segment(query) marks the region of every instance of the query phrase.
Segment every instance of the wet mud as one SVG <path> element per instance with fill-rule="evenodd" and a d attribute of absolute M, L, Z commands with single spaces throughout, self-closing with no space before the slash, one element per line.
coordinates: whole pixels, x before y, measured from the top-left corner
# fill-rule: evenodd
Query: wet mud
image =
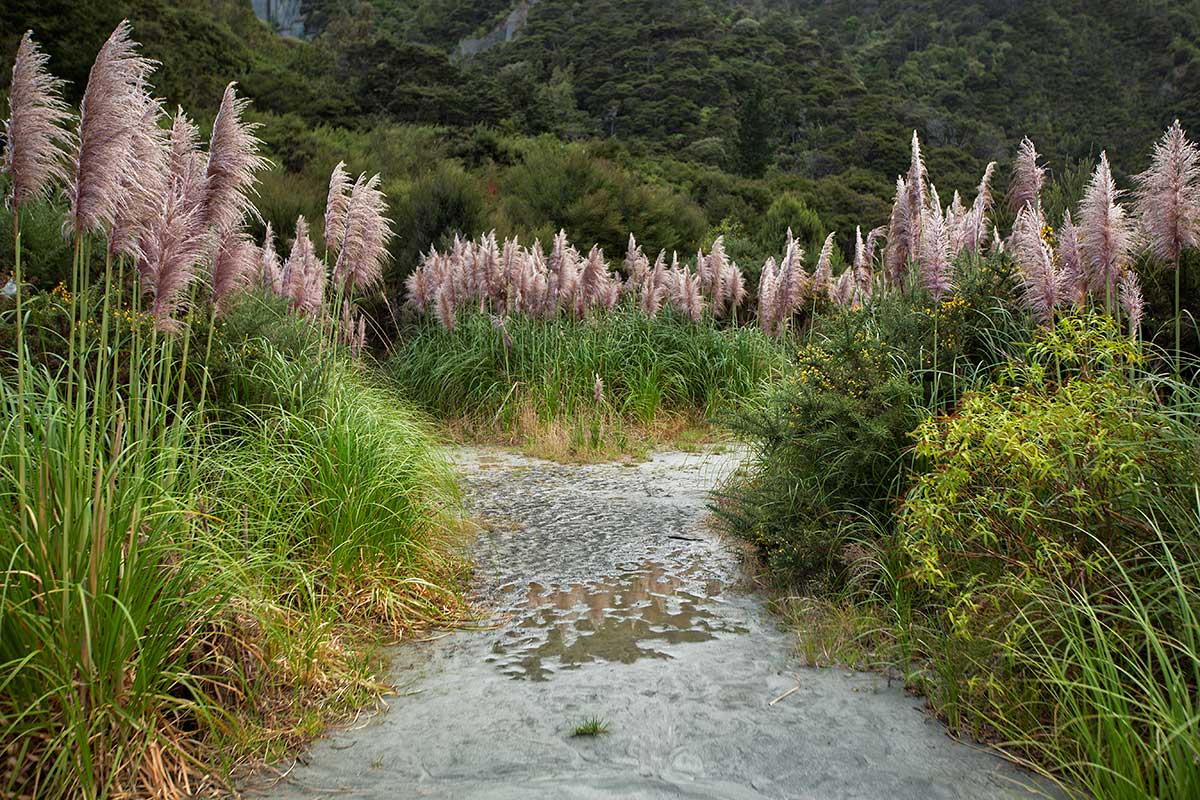
<path fill-rule="evenodd" d="M 738 464 L 738 452 L 663 453 L 640 465 L 561 466 L 485 447 L 456 450 L 472 514 L 484 528 L 470 549 L 476 566 L 473 590 L 491 616 L 480 629 L 456 631 L 434 641 L 398 647 L 392 677 L 399 688 L 383 712 L 316 742 L 296 765 L 281 765 L 287 777 L 257 782 L 251 796 L 282 798 L 520 798 L 875 798 L 900 799 L 1046 797 L 1036 778 L 977 746 L 955 741 L 921 709 L 921 702 L 879 675 L 800 667 L 793 637 L 781 629 L 742 575 L 737 553 L 706 526 L 708 491 Z M 608 733 L 594 737 L 574 737 L 575 727 L 594 717 L 606 723 Z"/>

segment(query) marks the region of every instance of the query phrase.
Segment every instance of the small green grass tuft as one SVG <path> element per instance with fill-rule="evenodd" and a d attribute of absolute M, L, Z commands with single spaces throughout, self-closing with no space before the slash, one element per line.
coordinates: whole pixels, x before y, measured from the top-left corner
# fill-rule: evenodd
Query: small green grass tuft
<path fill-rule="evenodd" d="M 609 734 L 608 722 L 598 717 L 590 717 L 580 724 L 576 726 L 572 734 L 573 737 L 594 737 Z"/>

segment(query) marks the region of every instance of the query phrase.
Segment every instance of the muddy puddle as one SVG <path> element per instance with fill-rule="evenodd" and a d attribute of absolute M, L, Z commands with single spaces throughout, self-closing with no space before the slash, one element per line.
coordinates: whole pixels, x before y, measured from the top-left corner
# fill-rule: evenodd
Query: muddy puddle
<path fill-rule="evenodd" d="M 673 571 L 661 563 L 647 561 L 638 567 L 598 581 L 555 586 L 530 583 L 524 593 L 521 606 L 492 646 L 492 654 L 484 660 L 495 664 L 505 674 L 518 679 L 547 680 L 557 672 L 599 661 L 629 664 L 641 658 L 672 659 L 672 645 L 712 640 L 721 634 L 742 634 L 748 630 L 723 618 L 715 605 L 724 587 L 720 580 L 691 581 L 688 569 Z"/>
<path fill-rule="evenodd" d="M 999 799 L 1043 796 L 1031 776 L 977 747 L 953 741 L 901 688 L 876 675 L 799 667 L 793 637 L 781 631 L 740 570 L 737 554 L 706 527 L 708 491 L 738 465 L 739 451 L 660 454 L 640 465 L 560 466 L 492 449 L 464 448 L 454 454 L 465 476 L 470 510 L 483 529 L 470 550 L 476 566 L 472 589 L 492 615 L 480 629 L 454 632 L 432 641 L 398 647 L 392 679 L 399 688 L 384 712 L 329 734 L 294 763 L 279 767 L 286 776 L 254 783 L 251 796 L 286 798 L 776 798 Z M 592 717 L 605 722 L 607 735 L 575 738 L 575 727 Z"/>

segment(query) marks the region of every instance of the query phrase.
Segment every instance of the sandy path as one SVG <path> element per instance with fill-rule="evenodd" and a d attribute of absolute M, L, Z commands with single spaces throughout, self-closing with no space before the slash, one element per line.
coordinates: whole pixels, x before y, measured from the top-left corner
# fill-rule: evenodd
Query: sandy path
<path fill-rule="evenodd" d="M 287 778 L 263 794 L 278 798 L 820 798 L 908 799 L 1033 797 L 1034 778 L 976 747 L 954 742 L 910 697 L 878 675 L 799 668 L 790 636 L 778 630 L 759 595 L 738 588 L 738 562 L 733 552 L 704 527 L 706 493 L 736 462 L 736 454 L 661 454 L 641 465 L 558 466 L 495 450 L 468 447 L 454 453 L 464 475 L 472 511 L 489 529 L 474 546 L 477 591 L 498 609 L 493 630 L 457 632 L 431 643 L 400 648 L 393 678 L 402 687 L 384 712 L 357 729 L 337 732 L 316 743 Z M 596 738 L 572 738 L 573 727 L 592 715 L 607 721 L 610 733 Z M 767 703 L 798 684 L 799 689 L 772 706 Z"/>

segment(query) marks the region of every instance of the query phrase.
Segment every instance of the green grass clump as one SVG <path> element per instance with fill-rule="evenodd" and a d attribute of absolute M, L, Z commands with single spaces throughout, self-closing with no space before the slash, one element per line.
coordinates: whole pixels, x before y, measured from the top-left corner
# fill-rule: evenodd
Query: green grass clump
<path fill-rule="evenodd" d="M 669 416 L 701 416 L 755 402 L 783 365 L 782 350 L 753 327 L 720 327 L 708 321 L 699 325 L 668 312 L 651 319 L 633 308 L 623 307 L 582 321 L 564 317 L 544 321 L 520 315 L 499 322 L 484 314 L 463 314 L 452 332 L 434 324 L 423 325 L 412 337 L 402 342 L 387 367 L 404 394 L 438 417 L 464 420 L 482 428 L 508 433 L 554 421 L 605 420 L 612 431 L 624 424 L 648 427 Z"/>
<path fill-rule="evenodd" d="M 609 730 L 608 723 L 600 717 L 590 717 L 575 727 L 572 733 L 572 737 L 595 737 L 608 734 Z"/>
<path fill-rule="evenodd" d="M 216 325 L 201 311 L 177 334 L 158 333 L 116 279 L 89 291 L 77 263 L 79 290 L 36 299 L 53 324 L 36 328 L 10 305 L 0 309 L 0 323 L 19 345 L 0 372 L 0 559 L 5 566 L 0 593 L 0 750 L 6 762 L 0 794 L 60 798 L 171 794 L 186 784 L 220 784 L 235 766 L 280 755 L 329 721 L 378 695 L 374 648 L 417 627 L 461 616 L 461 564 L 447 553 L 456 527 L 457 488 L 421 418 L 342 355 L 312 325 L 258 308 L 260 325 L 242 330 L 236 317 Z"/>

